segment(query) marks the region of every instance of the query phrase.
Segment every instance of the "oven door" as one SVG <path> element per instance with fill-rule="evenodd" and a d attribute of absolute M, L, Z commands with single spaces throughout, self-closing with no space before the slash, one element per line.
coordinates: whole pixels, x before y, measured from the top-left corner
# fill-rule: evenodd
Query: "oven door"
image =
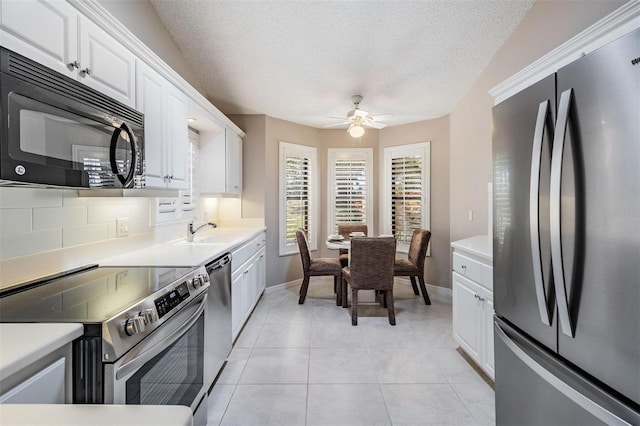
<path fill-rule="evenodd" d="M 182 405 L 189 406 L 195 414 L 207 393 L 204 384 L 204 324 L 207 294 L 205 293 L 188 305 L 116 362 L 112 364 L 106 364 L 104 369 L 105 387 L 104 402 L 108 404 L 152 405 Z"/>

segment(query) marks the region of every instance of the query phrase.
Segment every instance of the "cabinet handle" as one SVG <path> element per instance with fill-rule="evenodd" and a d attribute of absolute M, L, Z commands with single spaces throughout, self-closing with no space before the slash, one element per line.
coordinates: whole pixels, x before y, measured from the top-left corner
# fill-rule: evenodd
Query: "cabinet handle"
<path fill-rule="evenodd" d="M 80 63 L 76 60 L 76 61 L 71 62 L 67 64 L 67 66 L 70 70 L 77 69 L 80 67 Z"/>
<path fill-rule="evenodd" d="M 80 71 L 81 76 L 90 76 L 92 73 L 91 69 L 88 67 Z"/>

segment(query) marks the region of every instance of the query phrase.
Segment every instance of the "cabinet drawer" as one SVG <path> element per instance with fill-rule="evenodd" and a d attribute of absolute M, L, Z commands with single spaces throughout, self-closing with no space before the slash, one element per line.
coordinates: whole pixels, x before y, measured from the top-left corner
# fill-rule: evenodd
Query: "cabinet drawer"
<path fill-rule="evenodd" d="M 248 260 L 263 247 L 265 246 L 266 238 L 264 233 L 262 233 L 257 236 L 237 249 L 232 252 L 232 268 L 234 271 Z"/>
<path fill-rule="evenodd" d="M 453 270 L 458 273 L 476 282 L 486 288 L 492 291 L 493 289 L 493 278 L 492 267 L 455 252 L 453 254 Z"/>

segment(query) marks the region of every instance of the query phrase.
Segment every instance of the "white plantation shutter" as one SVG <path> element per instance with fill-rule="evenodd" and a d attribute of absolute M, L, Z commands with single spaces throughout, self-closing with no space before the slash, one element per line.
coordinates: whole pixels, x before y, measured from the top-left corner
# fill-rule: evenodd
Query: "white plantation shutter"
<path fill-rule="evenodd" d="M 430 191 L 429 187 L 430 142 L 416 144 L 385 148 L 384 153 L 385 170 L 383 195 L 384 199 L 383 228 L 384 233 L 393 234 L 396 238 L 399 251 L 407 251 L 414 231 L 419 228 L 430 229 Z"/>
<path fill-rule="evenodd" d="M 298 228 L 306 229 L 311 249 L 316 249 L 317 235 L 315 220 L 317 216 L 316 175 L 317 164 L 315 148 L 281 142 L 280 149 L 280 255 L 288 254 L 297 252 L 296 232 Z"/>
<path fill-rule="evenodd" d="M 371 230 L 372 226 L 371 201 L 372 165 L 373 149 L 367 148 L 365 149 L 329 149 L 328 154 L 329 199 L 327 216 L 329 221 L 328 228 L 330 232 L 337 232 L 337 226 L 341 224 L 366 224 Z"/>
<path fill-rule="evenodd" d="M 391 232 L 396 238 L 398 242 L 410 243 L 412 235 L 414 230 L 422 227 L 423 195 L 423 181 L 422 177 L 424 168 L 423 157 L 419 155 L 395 157 L 391 159 Z"/>

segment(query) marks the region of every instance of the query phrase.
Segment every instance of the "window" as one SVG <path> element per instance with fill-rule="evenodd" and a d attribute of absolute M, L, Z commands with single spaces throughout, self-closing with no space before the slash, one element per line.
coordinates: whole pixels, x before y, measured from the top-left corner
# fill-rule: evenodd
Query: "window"
<path fill-rule="evenodd" d="M 280 142 L 279 159 L 280 192 L 279 197 L 280 220 L 279 233 L 279 252 L 281 256 L 299 252 L 295 233 L 300 226 L 306 230 L 309 241 L 310 250 L 317 250 L 318 232 L 316 221 L 318 217 L 317 184 L 317 157 L 316 148 L 306 146 Z"/>
<path fill-rule="evenodd" d="M 372 227 L 372 204 L 371 197 L 373 151 L 370 147 L 360 149 L 328 149 L 328 186 L 329 198 L 327 215 L 328 221 L 328 229 L 330 233 L 336 233 L 338 224 L 366 224 L 371 231 Z"/>
<path fill-rule="evenodd" d="M 429 194 L 430 142 L 384 148 L 384 177 L 383 200 L 384 204 L 383 221 L 383 232 L 395 235 L 397 242 L 398 251 L 407 251 L 412 237 L 413 231 L 418 228 L 430 229 L 430 201 Z"/>

